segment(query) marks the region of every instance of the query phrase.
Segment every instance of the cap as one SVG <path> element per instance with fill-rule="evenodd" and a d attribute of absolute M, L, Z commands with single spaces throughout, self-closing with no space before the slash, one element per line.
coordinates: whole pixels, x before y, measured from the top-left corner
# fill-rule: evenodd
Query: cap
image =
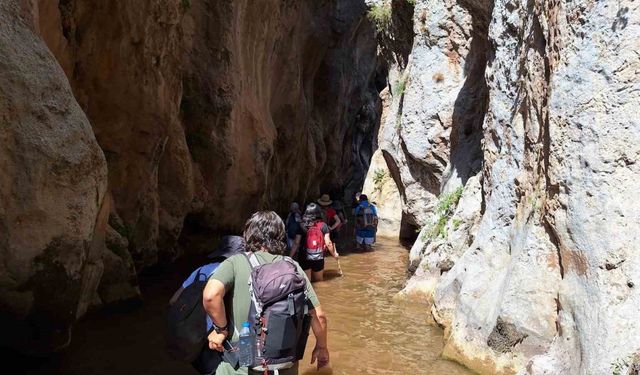
<path fill-rule="evenodd" d="M 222 260 L 237 254 L 242 253 L 245 249 L 244 239 L 242 237 L 234 235 L 227 235 L 222 238 L 216 250 L 208 255 L 208 259 L 216 259 L 218 258 Z"/>

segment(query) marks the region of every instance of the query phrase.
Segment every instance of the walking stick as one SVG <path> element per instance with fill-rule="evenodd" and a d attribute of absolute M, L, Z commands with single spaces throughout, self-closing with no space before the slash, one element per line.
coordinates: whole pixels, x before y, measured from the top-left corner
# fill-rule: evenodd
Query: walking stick
<path fill-rule="evenodd" d="M 338 258 L 335 258 L 337 262 L 338 267 L 340 276 L 343 277 L 344 275 L 341 267 L 340 262 Z"/>

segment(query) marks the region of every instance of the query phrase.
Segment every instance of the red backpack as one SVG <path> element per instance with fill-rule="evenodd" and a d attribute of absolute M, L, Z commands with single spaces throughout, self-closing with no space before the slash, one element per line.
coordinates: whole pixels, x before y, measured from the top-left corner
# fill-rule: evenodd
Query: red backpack
<path fill-rule="evenodd" d="M 324 233 L 322 232 L 322 228 L 325 224 L 321 221 L 318 221 L 308 228 L 306 238 L 306 260 L 320 260 L 324 258 L 325 243 L 324 240 Z"/>

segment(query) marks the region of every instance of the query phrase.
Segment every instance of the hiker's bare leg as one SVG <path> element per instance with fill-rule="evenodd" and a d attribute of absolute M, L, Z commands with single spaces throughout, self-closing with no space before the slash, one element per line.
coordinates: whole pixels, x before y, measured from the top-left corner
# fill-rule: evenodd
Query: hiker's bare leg
<path fill-rule="evenodd" d="M 323 275 L 324 270 L 320 270 L 322 271 L 314 271 L 312 275 L 313 275 L 312 277 L 314 282 L 317 281 L 322 281 L 324 280 Z"/>
<path fill-rule="evenodd" d="M 312 281 L 312 273 L 311 269 L 306 269 L 308 270 L 304 270 L 305 273 L 309 281 Z"/>

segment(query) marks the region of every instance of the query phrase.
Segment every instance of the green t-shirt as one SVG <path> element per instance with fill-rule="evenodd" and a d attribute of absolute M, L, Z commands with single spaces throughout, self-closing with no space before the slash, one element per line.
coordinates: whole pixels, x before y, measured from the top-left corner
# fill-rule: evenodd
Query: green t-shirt
<path fill-rule="evenodd" d="M 247 320 L 251 303 L 248 285 L 251 270 L 251 266 L 243 254 L 239 254 L 231 257 L 222 262 L 211 277 L 223 283 L 225 287 L 225 296 L 224 300 L 228 324 L 234 327 L 231 340 L 233 342 L 239 341 L 239 332 L 243 323 Z M 305 277 L 307 293 L 310 303 L 314 308 L 321 305 L 314 290 L 306 275 L 297 262 L 294 261 L 299 273 Z M 224 362 L 219 366 L 216 374 L 247 374 L 247 368 L 242 368 L 236 371 L 229 365 Z M 255 253 L 258 259 L 260 264 L 271 263 L 278 259 L 282 259 L 280 255 L 275 255 L 262 251 Z M 283 375 L 290 373 L 297 373 L 297 371 L 279 371 Z"/>

